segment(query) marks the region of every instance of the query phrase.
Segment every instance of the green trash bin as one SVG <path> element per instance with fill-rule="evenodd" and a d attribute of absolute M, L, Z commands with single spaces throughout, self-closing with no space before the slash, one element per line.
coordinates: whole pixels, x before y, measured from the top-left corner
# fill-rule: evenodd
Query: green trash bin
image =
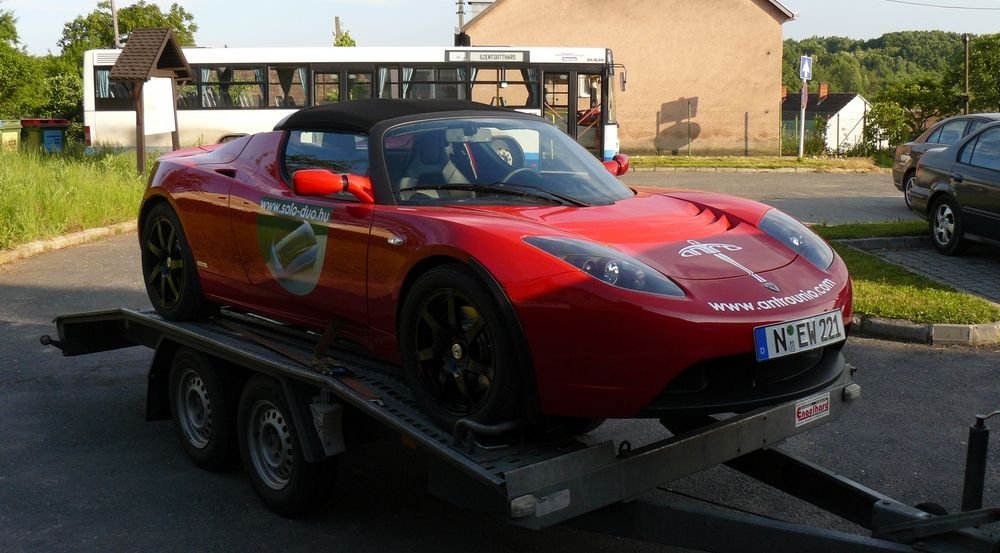
<path fill-rule="evenodd" d="M 17 151 L 19 144 L 20 133 L 22 127 L 19 121 L 11 120 L 0 120 L 0 148 L 4 151 Z"/>
<path fill-rule="evenodd" d="M 33 150 L 42 149 L 47 153 L 61 152 L 65 143 L 66 133 L 69 126 L 69 121 L 64 119 L 21 119 L 21 138 L 26 147 Z"/>

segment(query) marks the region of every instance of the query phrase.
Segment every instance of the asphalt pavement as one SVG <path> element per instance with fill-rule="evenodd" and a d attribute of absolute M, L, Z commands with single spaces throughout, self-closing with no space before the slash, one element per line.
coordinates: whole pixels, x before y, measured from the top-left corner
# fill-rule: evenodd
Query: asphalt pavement
<path fill-rule="evenodd" d="M 38 342 L 39 335 L 55 331 L 50 321 L 59 314 L 117 307 L 148 308 L 139 273 L 138 250 L 134 235 L 125 235 L 0 266 L 0 500 L 0 552 L 105 551 L 441 551 L 524 552 L 595 551 L 671 551 L 662 547 L 564 528 L 529 532 L 443 502 L 425 493 L 427 457 L 391 441 L 379 442 L 344 454 L 334 502 L 325 513 L 292 522 L 269 513 L 255 497 L 245 476 L 238 470 L 217 475 L 199 470 L 188 461 L 169 422 L 144 423 L 145 379 L 151 352 L 141 347 L 68 359 Z M 851 338 L 844 353 L 857 368 L 864 396 L 840 419 L 792 439 L 782 447 L 909 504 L 933 499 L 953 511 L 959 506 L 966 432 L 974 414 L 1000 408 L 996 393 L 998 348 L 936 347 Z M 784 519 L 850 531 L 857 528 L 723 468 L 715 468 L 672 484 L 670 490 Z M 590 439 L 648 441 L 663 432 L 651 421 L 613 421 L 600 428 Z M 1000 473 L 994 463 L 987 472 L 986 504 L 1000 502 Z M 782 192 L 758 190 L 762 200 L 803 200 L 791 184 Z M 844 192 L 837 198 L 881 198 L 864 195 L 864 179 L 857 180 L 858 194 Z M 653 500 L 672 501 L 673 492 L 654 492 Z M 995 461 L 998 452 L 995 438 L 989 454 Z"/>

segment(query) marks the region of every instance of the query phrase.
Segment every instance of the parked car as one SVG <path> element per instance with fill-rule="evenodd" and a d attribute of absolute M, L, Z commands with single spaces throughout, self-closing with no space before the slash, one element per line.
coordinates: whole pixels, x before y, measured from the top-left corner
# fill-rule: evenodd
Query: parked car
<path fill-rule="evenodd" d="M 908 192 L 908 202 L 914 212 L 928 220 L 934 246 L 945 255 L 956 255 L 963 251 L 970 240 L 997 244 L 1000 240 L 1000 122 L 993 122 L 980 128 L 952 146 L 928 150 L 918 163 L 915 182 Z"/>
<path fill-rule="evenodd" d="M 994 121 L 1000 121 L 1000 113 L 980 113 L 980 114 L 956 116 L 942 120 L 927 130 L 914 140 L 897 146 L 892 171 L 892 176 L 895 187 L 903 193 L 905 202 L 910 206 L 907 192 L 914 182 L 917 164 L 923 153 L 930 149 L 954 144 L 966 136 L 984 125 Z"/>
<path fill-rule="evenodd" d="M 603 164 L 555 126 L 538 117 L 474 103 L 454 101 L 364 100 L 305 108 L 288 116 L 274 130 L 162 156 L 151 176 L 138 219 L 147 292 L 157 311 L 170 320 L 197 317 L 220 303 L 318 331 L 336 323 L 342 340 L 400 366 L 422 408 L 446 429 L 464 416 L 486 424 L 553 416 L 573 419 L 654 417 L 740 411 L 808 395 L 834 381 L 846 369 L 841 350 L 852 315 L 852 288 L 846 267 L 829 245 L 788 215 L 760 203 L 716 194 L 679 191 L 634 191 L 615 178 L 629 169 L 625 155 Z"/>

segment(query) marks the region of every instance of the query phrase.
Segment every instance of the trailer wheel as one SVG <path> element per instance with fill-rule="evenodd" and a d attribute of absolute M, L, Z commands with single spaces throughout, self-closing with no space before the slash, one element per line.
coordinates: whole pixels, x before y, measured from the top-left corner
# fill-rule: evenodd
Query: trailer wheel
<path fill-rule="evenodd" d="M 433 269 L 419 278 L 405 298 L 402 310 L 399 341 L 406 377 L 417 402 L 428 415 L 445 429 L 451 430 L 460 418 L 469 418 L 482 424 L 501 423 L 513 420 L 523 412 L 520 371 L 516 359 L 516 346 L 491 295 L 469 269 L 459 265 L 445 265 Z"/>
<path fill-rule="evenodd" d="M 231 394 L 227 388 L 224 377 L 208 356 L 183 347 L 173 357 L 170 373 L 169 398 L 171 414 L 183 447 L 191 459 L 201 468 L 212 471 L 219 471 L 228 467 L 232 458 L 234 442 L 235 411 Z"/>
<path fill-rule="evenodd" d="M 329 497 L 336 474 L 336 458 L 316 463 L 306 462 L 284 393 L 277 380 L 261 375 L 255 375 L 246 383 L 240 400 L 238 420 L 239 448 L 242 461 L 256 492 L 270 509 L 285 517 L 294 518 L 315 510 L 322 506 Z"/>

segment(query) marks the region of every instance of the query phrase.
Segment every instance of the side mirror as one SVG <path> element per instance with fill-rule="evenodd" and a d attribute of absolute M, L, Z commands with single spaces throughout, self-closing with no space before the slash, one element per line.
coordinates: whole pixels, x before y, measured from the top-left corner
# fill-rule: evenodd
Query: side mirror
<path fill-rule="evenodd" d="M 297 195 L 308 196 L 326 196 L 339 193 L 346 192 L 354 196 L 363 204 L 374 204 L 373 186 L 370 178 L 366 176 L 344 173 L 333 173 L 324 169 L 304 169 L 294 172 L 292 179 L 293 189 Z"/>
<path fill-rule="evenodd" d="M 614 176 L 621 176 L 628 172 L 630 165 L 629 157 L 624 154 L 616 154 L 612 160 L 603 162 L 604 167 Z"/>

